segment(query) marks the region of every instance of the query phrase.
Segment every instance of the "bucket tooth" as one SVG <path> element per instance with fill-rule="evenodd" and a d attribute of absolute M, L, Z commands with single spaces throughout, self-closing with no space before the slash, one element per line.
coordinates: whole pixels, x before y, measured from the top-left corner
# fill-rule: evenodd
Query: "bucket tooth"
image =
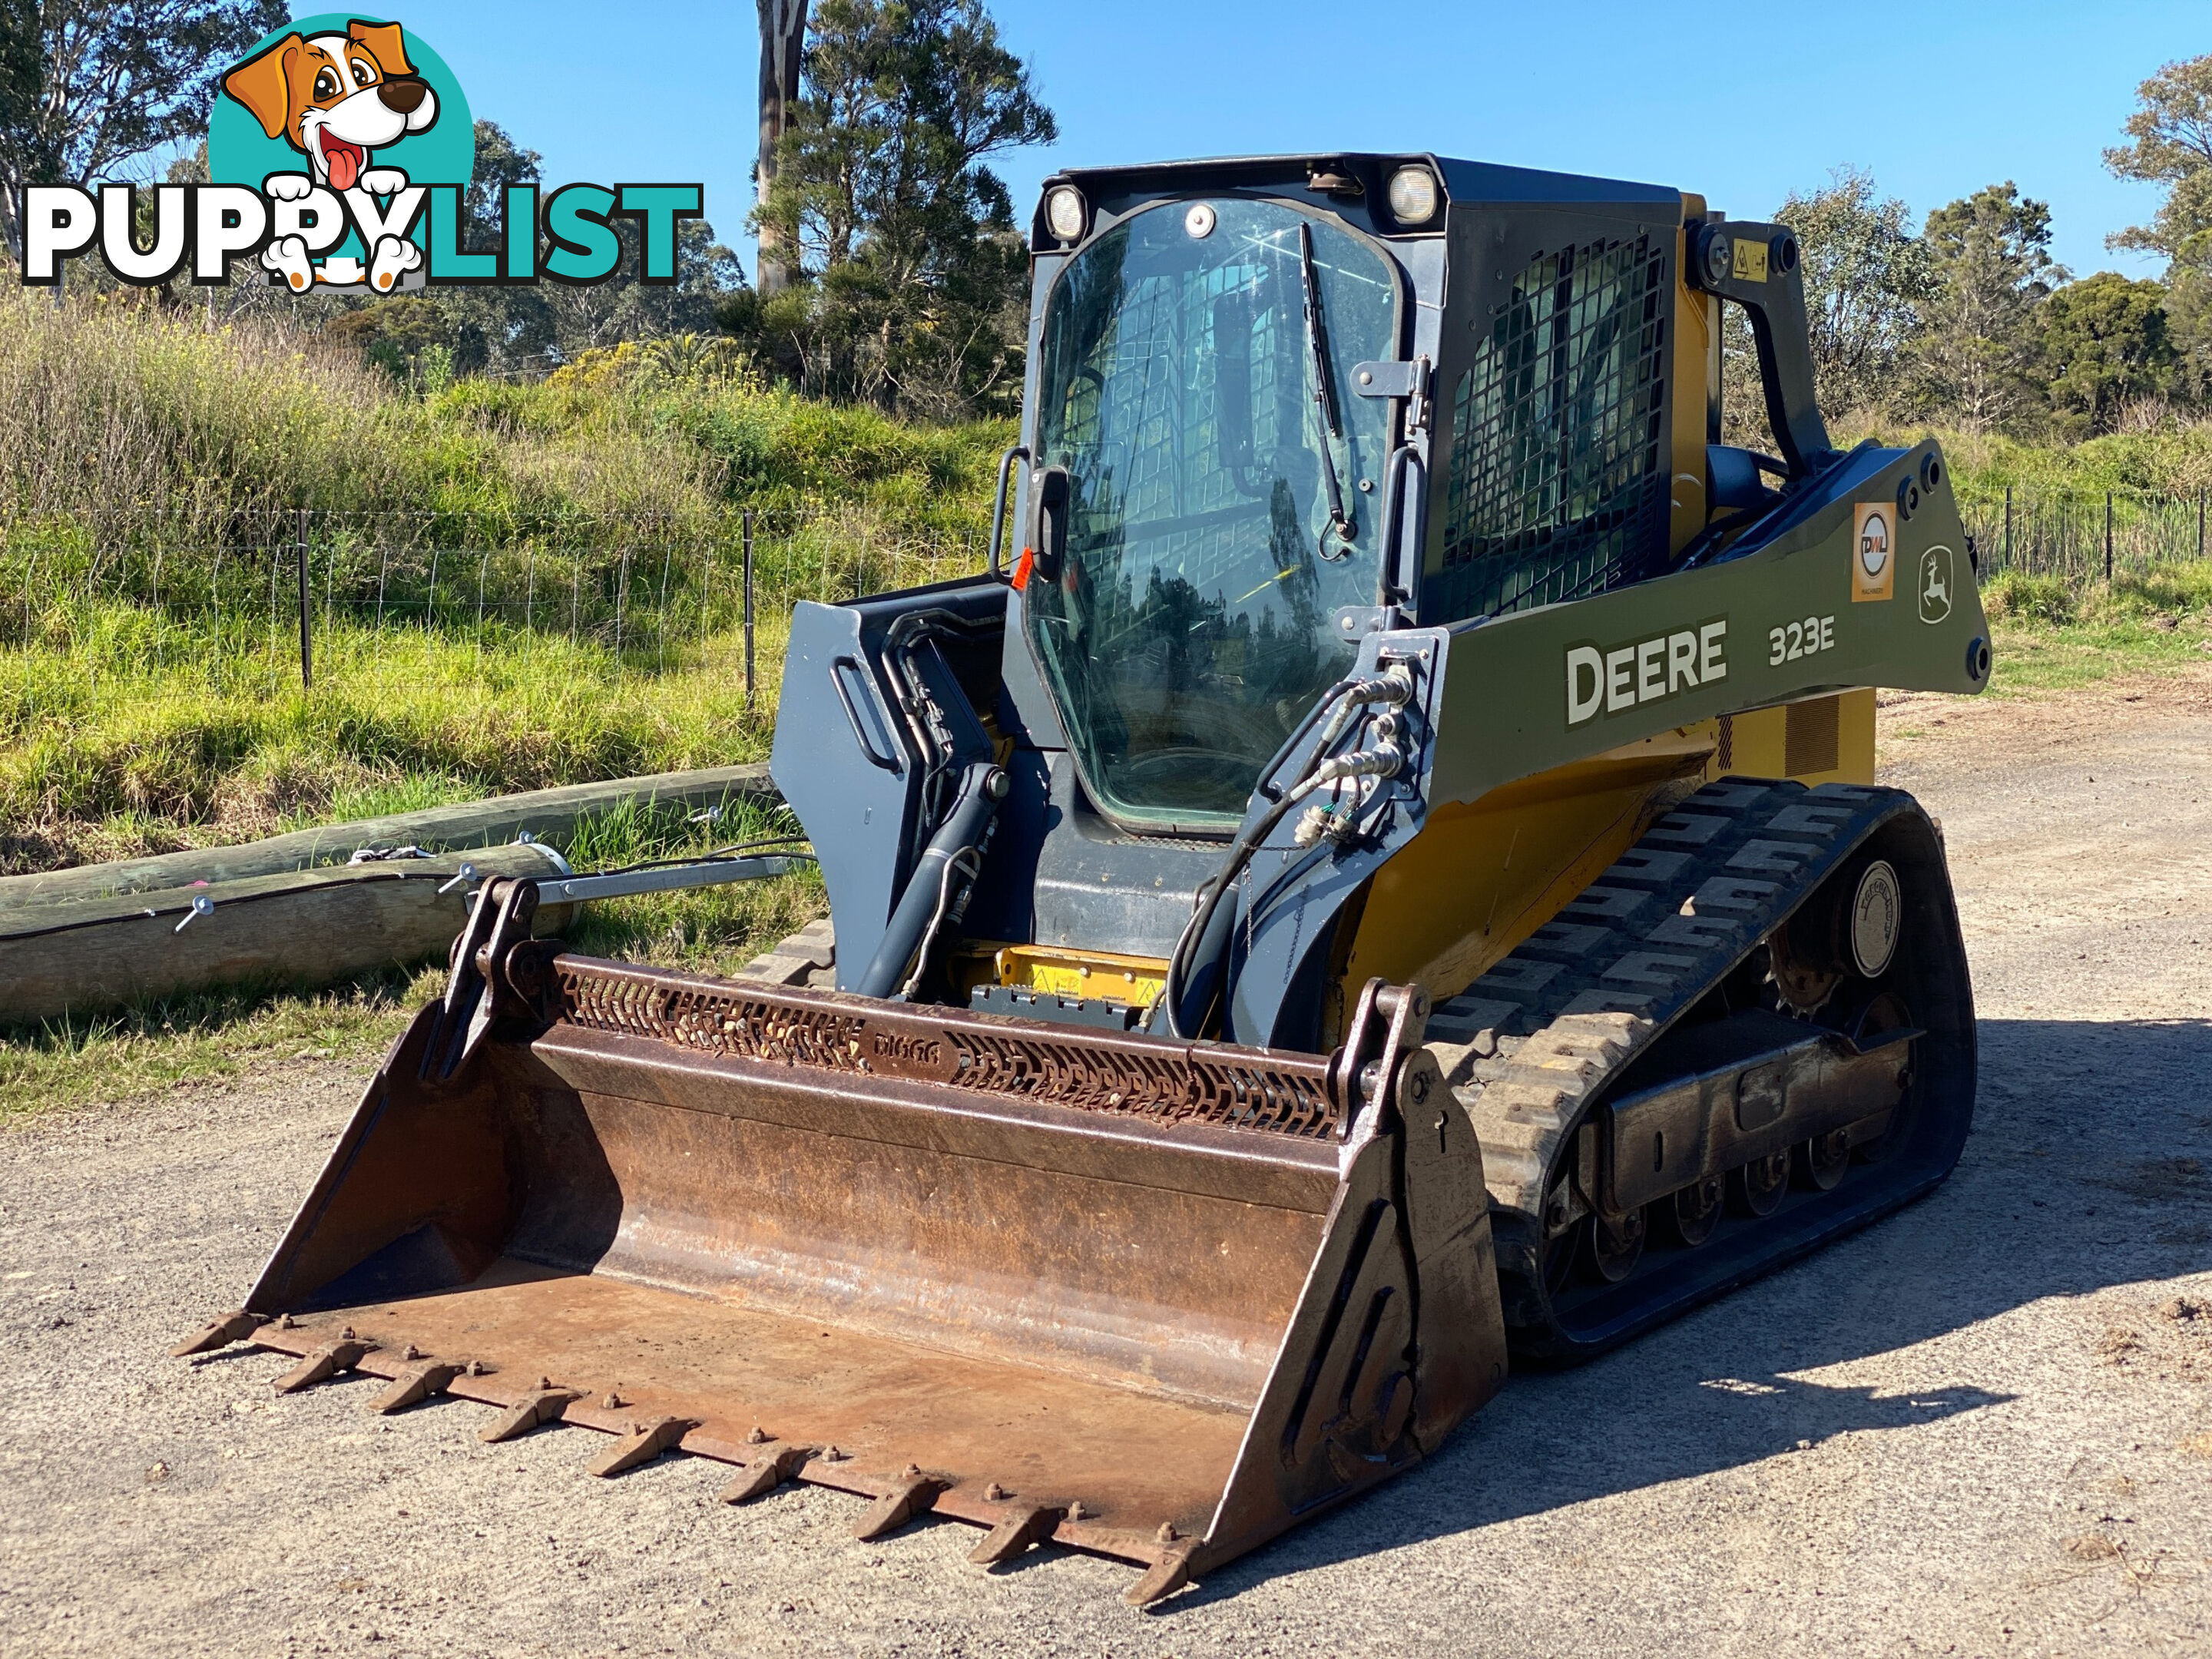
<path fill-rule="evenodd" d="M 324 1346 L 306 1355 L 297 1365 L 276 1379 L 273 1385 L 278 1393 L 293 1393 L 351 1370 L 377 1345 L 349 1337 Z"/>
<path fill-rule="evenodd" d="M 998 1523 L 969 1556 L 970 1562 L 987 1567 L 998 1565 L 1018 1557 L 1034 1546 L 1050 1539 L 1063 1516 L 1064 1511 L 1053 1506 L 1033 1505 L 1018 1509 Z"/>
<path fill-rule="evenodd" d="M 1165 1553 L 1123 1593 L 1123 1600 L 1131 1607 L 1144 1607 L 1167 1598 L 1191 1581 L 1191 1557 L 1195 1547 L 1194 1541 Z"/>
<path fill-rule="evenodd" d="M 495 1443 L 515 1438 L 544 1424 L 560 1420 L 569 1404 L 582 1397 L 579 1390 L 549 1387 L 531 1390 L 509 1407 L 493 1424 L 479 1432 L 481 1441 Z"/>
<path fill-rule="evenodd" d="M 250 1335 L 267 1322 L 266 1316 L 240 1310 L 226 1315 L 170 1349 L 171 1358 L 184 1358 L 222 1349 Z"/>
<path fill-rule="evenodd" d="M 634 1423 L 629 1432 L 587 1465 L 586 1473 L 600 1478 L 611 1477 L 646 1462 L 679 1444 L 684 1435 L 700 1425 L 696 1420 L 671 1415 Z"/>
<path fill-rule="evenodd" d="M 466 1364 L 430 1360 L 400 1376 L 368 1403 L 371 1411 L 382 1414 L 390 1414 L 445 1392 L 451 1382 L 468 1370 Z"/>
<path fill-rule="evenodd" d="M 853 1536 L 866 1542 L 892 1532 L 915 1517 L 934 1508 L 937 1499 L 949 1484 L 933 1477 L 917 1474 L 901 1477 L 867 1510 L 854 1527 Z"/>
<path fill-rule="evenodd" d="M 736 1505 L 767 1495 L 782 1483 L 793 1479 L 812 1455 L 805 1447 L 790 1447 L 746 1465 L 717 1495 L 721 1502 Z"/>

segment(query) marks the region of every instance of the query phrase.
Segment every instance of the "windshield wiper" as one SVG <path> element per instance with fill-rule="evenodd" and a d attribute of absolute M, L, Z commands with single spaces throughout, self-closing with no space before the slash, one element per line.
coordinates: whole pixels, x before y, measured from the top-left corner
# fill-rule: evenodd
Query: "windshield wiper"
<path fill-rule="evenodd" d="M 1335 468 L 1331 440 L 1343 437 L 1340 411 L 1315 264 L 1310 225 L 1301 221 L 1298 228 L 1305 330 L 1316 378 L 1316 398 L 1322 416 L 1322 462 L 1329 510 L 1329 525 L 1322 532 L 1316 552 L 1322 560 L 1332 561 L 1346 556 L 1349 546 L 1332 544 L 1331 536 L 1346 545 L 1355 538 L 1358 532 L 1344 511 L 1340 483 Z"/>

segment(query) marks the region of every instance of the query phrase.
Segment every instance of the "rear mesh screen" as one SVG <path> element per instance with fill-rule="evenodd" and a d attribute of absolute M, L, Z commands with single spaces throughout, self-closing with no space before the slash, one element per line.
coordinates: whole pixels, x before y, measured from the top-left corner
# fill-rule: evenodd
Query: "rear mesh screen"
<path fill-rule="evenodd" d="M 1493 615 L 1595 593 L 1657 574 L 1668 551 L 1668 497 L 1663 447 L 1668 276 L 1665 252 L 1648 238 L 1571 247 L 1539 258 L 1520 274 L 1454 394 L 1443 570 L 1426 579 L 1420 620 L 1432 623 Z"/>

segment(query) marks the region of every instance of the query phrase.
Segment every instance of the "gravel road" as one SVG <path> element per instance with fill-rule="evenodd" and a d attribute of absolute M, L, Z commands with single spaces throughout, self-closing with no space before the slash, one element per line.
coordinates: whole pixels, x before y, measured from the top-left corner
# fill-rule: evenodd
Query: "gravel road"
<path fill-rule="evenodd" d="M 996 1576 L 965 1565 L 970 1529 L 927 1522 L 870 1546 L 847 1535 L 859 1500 L 803 1488 L 737 1512 L 713 1502 L 720 1467 L 672 1457 L 611 1482 L 580 1474 L 599 1437 L 559 1429 L 495 1448 L 475 1438 L 483 1408 L 447 1401 L 385 1420 L 366 1414 L 367 1380 L 272 1399 L 273 1355 L 165 1360 L 165 1344 L 240 1295 L 354 1101 L 362 1077 L 316 1062 L 259 1084 L 37 1119 L 0 1134 L 0 1647 L 7 1653 L 1332 1653 L 1658 1655 L 2166 1654 L 2212 1642 L 2212 672 L 2022 703 L 1895 697 L 1883 709 L 1885 778 L 1916 791 L 1944 821 L 1975 969 L 1984 1064 L 1977 1128 L 1955 1177 L 1935 1196 L 1867 1233 L 1571 1375 L 1520 1377 L 1425 1469 L 1230 1568 L 1150 1614 L 1118 1602 L 1132 1569 L 1054 1550 Z"/>

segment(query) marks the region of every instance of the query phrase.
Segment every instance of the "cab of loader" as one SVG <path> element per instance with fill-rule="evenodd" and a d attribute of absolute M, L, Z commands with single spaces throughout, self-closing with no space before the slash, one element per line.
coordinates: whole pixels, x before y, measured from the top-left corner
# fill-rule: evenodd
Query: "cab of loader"
<path fill-rule="evenodd" d="M 1267 1007 L 1237 1013 L 1225 996 L 1251 895 L 1216 902 L 1211 977 L 1191 918 L 1238 872 L 1237 836 L 1284 787 L 1270 781 L 1328 701 L 1386 641 L 1584 600 L 1761 547 L 1832 499 L 1815 484 L 1838 470 L 1814 398 L 1795 236 L 1784 226 L 1734 225 L 1680 191 L 1415 155 L 1326 155 L 1072 171 L 1047 181 L 1030 233 L 1035 273 L 1021 439 L 1003 460 L 988 572 L 971 580 L 796 612 L 774 772 L 823 857 L 842 988 L 1089 1024 L 1326 1048 L 1367 969 L 1455 991 L 1482 963 L 1444 947 L 1354 963 L 1363 896 L 1334 903 Z M 1720 306 L 1727 299 L 1748 314 L 1777 456 L 1720 445 Z M 1871 711 L 1850 706 L 1838 742 L 1775 756 L 1769 774 L 1847 780 L 1871 764 Z M 1549 684 L 1492 688 L 1493 713 L 1553 693 Z"/>
<path fill-rule="evenodd" d="M 1226 835 L 1242 817 L 1261 771 L 1332 684 L 1351 672 L 1361 637 L 1384 626 L 1457 621 L 1586 595 L 1656 573 L 1667 561 L 1670 289 L 1682 198 L 1672 192 L 1417 158 L 1338 157 L 1291 169 L 1260 163 L 1071 176 L 1048 186 L 1040 218 L 1038 320 L 1030 418 L 1031 531 L 1012 580 L 1025 594 L 1021 624 L 1088 804 L 1126 831 Z M 1528 205 L 1560 203 L 1571 182 L 1591 200 L 1582 213 Z M 1440 489 L 1425 464 L 1437 449 L 1446 455 Z"/>

